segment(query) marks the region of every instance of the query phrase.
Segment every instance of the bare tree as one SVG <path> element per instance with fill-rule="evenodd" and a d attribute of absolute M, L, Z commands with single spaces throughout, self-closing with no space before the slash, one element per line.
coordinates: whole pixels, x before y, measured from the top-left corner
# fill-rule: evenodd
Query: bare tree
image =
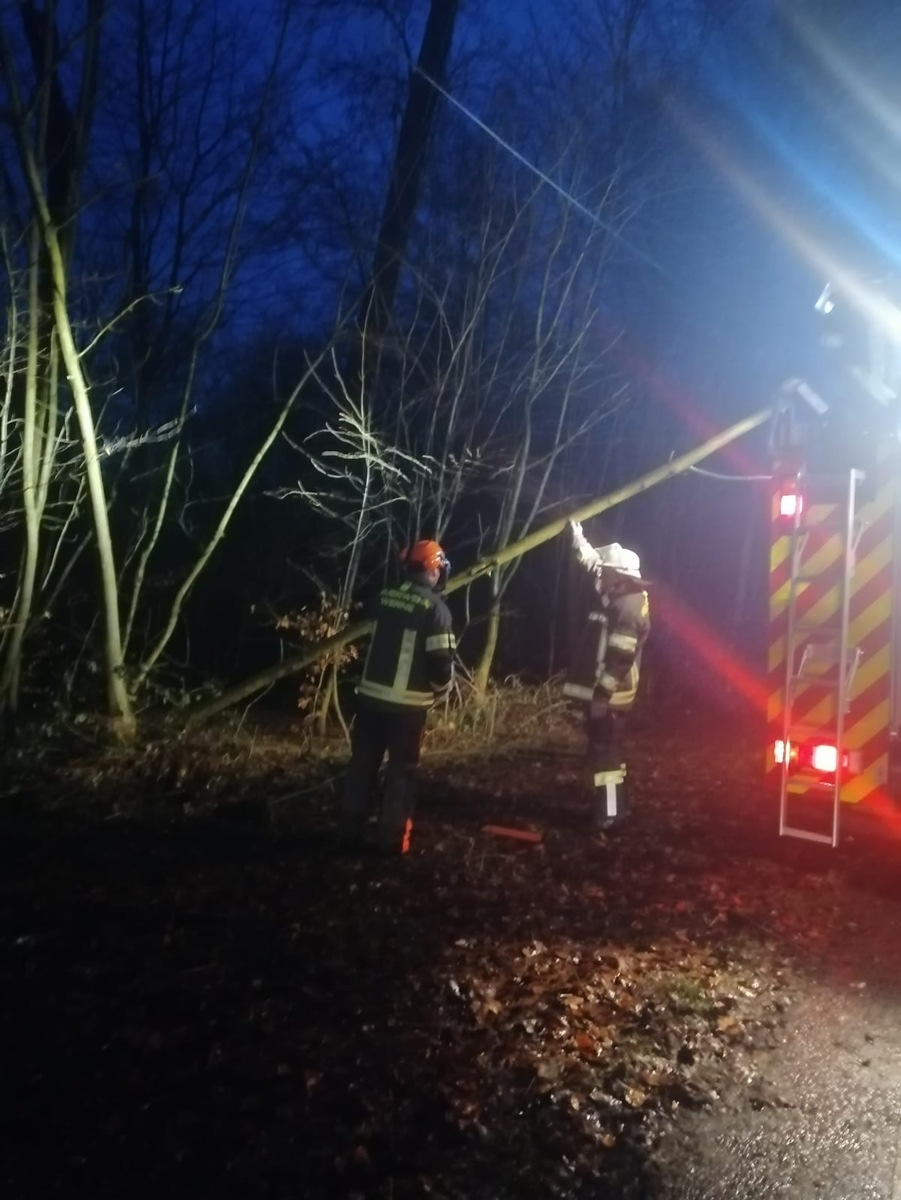
<path fill-rule="evenodd" d="M 137 0 L 105 21 L 101 0 L 87 0 L 82 15 L 65 13 L 65 34 L 55 6 L 21 5 L 22 30 L 1 35 L 3 82 L 16 137 L 21 183 L 7 176 L 7 195 L 23 199 L 17 253 L 27 261 L 19 272 L 6 240 L 9 316 L 5 402 L 0 423 L 1 489 L 19 471 L 23 549 L 12 618 L 4 635 L 0 687 L 8 711 L 17 705 L 24 643 L 35 611 L 44 609 L 87 543 L 73 516 L 84 495 L 90 502 L 91 536 L 100 556 L 107 691 L 116 726 L 126 734 L 133 726 L 133 700 L 148 680 L 182 618 L 185 604 L 315 364 L 284 395 L 216 521 L 192 532 L 199 549 L 171 590 L 168 610 L 152 625 L 140 612 L 155 563 L 182 523 L 193 452 L 188 434 L 190 415 L 210 385 L 221 344 L 222 318 L 234 318 L 255 250 L 248 213 L 272 169 L 273 121 L 284 111 L 285 81 L 304 57 L 304 36 L 288 41 L 294 6 L 274 0 L 271 24 L 256 44 L 203 5 L 175 6 L 167 0 Z M 60 447 L 66 447 L 65 489 L 48 507 L 50 482 L 59 468 Z M 82 451 L 71 454 L 69 410 L 77 419 Z M 117 227 L 122 233 L 123 258 L 111 253 Z M 31 50 L 32 73 L 22 68 L 22 46 Z M 75 252 L 76 232 L 89 250 Z M 66 98 L 75 80 L 76 104 Z M 102 85 L 97 64 L 105 51 Z M 98 94 L 104 105 L 93 122 Z"/>
<path fill-rule="evenodd" d="M 427 163 L 427 154 L 439 96 L 431 81 L 443 79 L 452 43 L 460 0 L 431 0 L 416 69 L 410 76 L 402 121 L 400 125 L 385 205 L 377 236 L 371 282 L 363 308 L 369 332 L 377 347 L 381 342 L 383 332 L 391 323 L 404 256 L 417 205 L 420 182 Z"/>
<path fill-rule="evenodd" d="M 2 404 L 0 408 L 0 531 L 22 533 L 18 572 L 4 575 L 15 584 L 3 587 L 9 606 L 0 636 L 0 708 L 11 723 L 19 712 L 25 644 L 34 628 L 45 619 L 87 543 L 78 534 L 85 495 L 84 479 L 79 477 L 79 448 L 73 431 L 72 410 L 66 402 L 59 367 L 59 348 L 41 298 L 43 267 L 37 228 L 33 224 L 17 239 L 10 238 L 6 227 L 0 234 L 0 246 L 7 305 Z"/>
<path fill-rule="evenodd" d="M 176 342 L 181 362 L 181 392 L 156 494 L 148 495 L 128 557 L 126 647 L 131 642 L 151 562 L 181 496 L 177 483 L 178 466 L 191 457 L 186 427 L 194 404 L 198 371 L 206 352 L 214 352 L 220 323 L 229 305 L 247 229 L 248 208 L 260 166 L 260 154 L 270 135 L 269 123 L 286 53 L 291 7 L 282 3 L 272 30 L 269 59 L 259 71 L 252 105 L 247 103 L 248 78 L 235 60 L 240 42 L 236 29 L 225 33 L 196 5 L 182 15 L 178 38 L 160 40 L 160 30 L 174 14 L 169 3 L 152 10 L 142 1 L 138 6 L 136 57 L 138 144 L 137 174 L 125 241 L 128 250 L 130 303 L 139 318 L 129 328 L 135 415 L 164 410 L 172 388 L 163 366 Z M 161 626 L 139 652 L 141 662 L 130 673 L 130 688 L 137 695 L 165 652 L 180 621 L 189 595 L 226 533 L 234 513 L 313 371 L 313 364 L 288 393 L 205 541 L 174 591 Z M 157 171 L 173 179 L 175 186 L 174 224 L 162 246 L 156 246 L 160 204 L 146 184 Z M 205 55 L 192 58 L 193 85 L 188 89 L 182 77 L 186 48 L 200 38 L 206 43 Z M 147 303 L 153 286 L 161 286 L 162 309 L 155 323 L 147 321 Z M 220 243 L 212 257 L 205 242 L 213 211 Z M 187 321 L 177 308 L 192 278 L 199 294 L 190 296 Z M 196 146 L 192 154 L 179 153 L 186 130 L 193 131 Z M 232 109 L 239 89 L 245 92 L 241 114 Z M 163 278 L 154 279 L 153 266 L 159 273 L 161 260 L 167 264 Z M 195 245 L 196 234 L 203 231 L 202 246 Z"/>
<path fill-rule="evenodd" d="M 9 38 L 0 32 L 0 57 L 22 176 L 31 202 L 39 250 L 51 300 L 53 332 L 71 392 L 79 429 L 101 582 L 105 676 L 109 714 L 118 731 L 128 736 L 135 722 L 124 678 L 115 560 L 108 518 L 106 491 L 99 463 L 95 418 L 69 309 L 69 274 L 73 222 L 76 217 L 97 89 L 97 63 L 101 32 L 102 2 L 95 0 L 87 8 L 81 38 L 82 47 L 75 108 L 70 107 L 63 93 L 54 7 L 41 14 L 30 4 L 22 5 L 22 18 L 35 66 L 36 109 L 27 106 Z M 26 573 L 20 593 L 24 613 L 30 613 L 36 563 L 37 514 L 33 504 L 26 511 Z M 28 298 L 37 307 L 41 287 L 35 285 Z M 35 412 L 32 392 L 28 414 L 33 429 Z M 13 666 L 13 676 L 2 681 L 7 690 L 19 670 Z M 29 451 L 23 459 L 23 469 L 31 471 Z M 26 429 L 25 439 L 33 446 L 32 433 Z"/>

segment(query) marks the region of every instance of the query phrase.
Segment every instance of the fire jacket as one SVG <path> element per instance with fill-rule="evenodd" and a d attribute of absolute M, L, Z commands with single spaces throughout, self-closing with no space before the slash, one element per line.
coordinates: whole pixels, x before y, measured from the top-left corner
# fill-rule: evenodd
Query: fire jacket
<path fill-rule="evenodd" d="M 425 710 L 449 691 L 452 683 L 455 643 L 450 612 L 444 600 L 426 584 L 408 580 L 400 585 L 383 591 L 377 601 L 374 616 L 375 624 L 357 693 L 369 706 L 388 711 Z"/>
<path fill-rule="evenodd" d="M 647 592 L 640 589 L 640 584 L 629 586 L 621 585 L 600 595 L 598 610 L 591 613 L 579 645 L 577 658 L 570 670 L 564 688 L 564 694 L 583 700 L 606 699 L 612 711 L 627 712 L 634 704 L 639 678 L 642 649 L 650 631 L 649 605 Z"/>

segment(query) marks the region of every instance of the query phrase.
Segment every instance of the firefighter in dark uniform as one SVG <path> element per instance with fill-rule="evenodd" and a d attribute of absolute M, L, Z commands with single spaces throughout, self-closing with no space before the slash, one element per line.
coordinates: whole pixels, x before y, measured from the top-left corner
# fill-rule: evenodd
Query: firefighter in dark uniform
<path fill-rule="evenodd" d="M 357 688 L 358 706 L 351 733 L 351 756 L 341 800 L 341 822 L 345 837 L 354 840 L 363 836 L 374 800 L 378 772 L 387 751 L 388 758 L 383 799 L 375 837 L 376 847 L 386 853 L 405 853 L 409 850 L 415 804 L 415 788 L 422 736 L 428 710 L 449 693 L 453 679 L 455 644 L 450 611 L 439 593 L 445 587 L 450 564 L 441 546 L 435 541 L 420 540 L 402 556 L 406 579 L 398 586 L 384 589 L 375 606 L 373 630 L 361 680 Z"/>
<path fill-rule="evenodd" d="M 597 829 L 611 828 L 624 816 L 626 765 L 622 760 L 618 736 L 620 719 L 635 705 L 642 650 L 650 630 L 648 594 L 641 580 L 639 555 L 615 543 L 594 549 L 584 536 L 580 524 L 571 521 L 574 548 L 580 562 L 592 576 L 598 599 L 580 638 L 578 653 L 564 686 L 564 694 L 583 702 L 585 711 L 588 755 L 593 775 L 592 825 Z"/>

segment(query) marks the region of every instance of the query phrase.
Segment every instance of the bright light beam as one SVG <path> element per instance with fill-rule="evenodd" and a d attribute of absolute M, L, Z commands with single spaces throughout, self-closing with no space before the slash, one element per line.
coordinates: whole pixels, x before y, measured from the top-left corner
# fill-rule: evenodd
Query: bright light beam
<path fill-rule="evenodd" d="M 763 217 L 797 254 L 811 265 L 823 280 L 831 280 L 868 322 L 880 329 L 894 342 L 901 343 L 901 311 L 886 297 L 860 280 L 859 274 L 812 237 L 803 224 L 777 203 L 753 177 L 697 122 L 682 109 L 679 113 L 679 121 L 694 143 L 716 167 L 741 198 Z"/>

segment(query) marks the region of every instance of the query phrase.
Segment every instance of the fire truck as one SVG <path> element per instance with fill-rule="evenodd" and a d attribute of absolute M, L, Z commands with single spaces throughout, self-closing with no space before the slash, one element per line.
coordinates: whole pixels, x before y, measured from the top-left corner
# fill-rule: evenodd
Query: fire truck
<path fill-rule="evenodd" d="M 886 307 L 879 320 L 870 302 L 857 352 L 849 351 L 849 338 L 830 333 L 832 348 L 838 350 L 833 403 L 803 380 L 790 380 L 779 395 L 770 442 L 771 462 L 768 659 L 767 666 L 768 775 L 779 800 L 779 834 L 837 846 L 842 832 L 860 824 L 897 836 L 901 829 L 901 615 L 893 601 L 901 596 L 901 451 L 898 433 L 901 376 L 894 347 L 901 345 L 889 323 L 898 321 L 898 308 Z M 828 287 L 817 303 L 817 311 L 828 318 L 835 310 L 834 294 Z"/>

